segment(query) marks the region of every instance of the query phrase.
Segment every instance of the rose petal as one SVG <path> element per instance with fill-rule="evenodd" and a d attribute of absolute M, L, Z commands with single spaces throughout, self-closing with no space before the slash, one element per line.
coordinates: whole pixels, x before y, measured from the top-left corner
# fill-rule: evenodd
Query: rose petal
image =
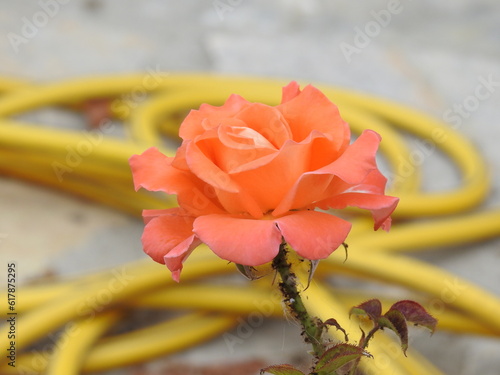
<path fill-rule="evenodd" d="M 269 262 L 277 255 L 281 241 L 281 234 L 275 224 L 272 220 L 257 220 L 240 217 L 233 215 L 205 215 L 197 218 L 194 223 L 194 231 L 201 241 L 207 244 L 212 250 L 216 254 L 223 259 L 239 264 L 250 266 L 256 266 Z"/>
<path fill-rule="evenodd" d="M 174 213 L 174 209 L 170 208 L 171 209 L 152 209 L 144 210 L 142 211 L 142 215 L 144 223 L 145 224 L 149 223 L 151 220 L 159 216 L 166 215 L 173 215 Z"/>
<path fill-rule="evenodd" d="M 293 139 L 298 142 L 304 140 L 314 129 L 324 134 L 329 134 L 330 138 L 335 142 L 335 149 L 338 150 L 345 148 L 349 143 L 350 139 L 350 131 L 348 126 L 340 116 L 337 106 L 332 103 L 321 91 L 310 85 L 308 85 L 296 96 L 290 100 L 287 91 L 286 99 L 289 99 L 276 107 L 282 113 L 288 124 L 293 135 Z M 294 89 L 293 86 L 289 90 Z"/>
<path fill-rule="evenodd" d="M 202 151 L 194 141 L 189 141 L 186 153 L 186 160 L 193 173 L 208 184 L 214 187 L 219 202 L 228 212 L 233 213 L 247 212 L 251 215 L 256 218 L 262 217 L 263 213 L 253 197 L 241 190 L 239 185 L 233 180 L 231 176 L 213 163 Z"/>
<path fill-rule="evenodd" d="M 336 202 L 338 196 L 348 193 L 354 193 L 371 194 L 384 196 L 385 186 L 387 179 L 376 169 L 370 171 L 362 183 L 355 185 L 351 185 L 337 177 L 334 177 L 324 193 L 325 200 L 315 201 L 314 206 L 324 209 L 330 208 Z M 325 204 L 325 202 L 332 202 L 331 205 Z M 314 174 L 309 176 L 315 176 Z"/>
<path fill-rule="evenodd" d="M 192 225 L 194 218 L 186 215 L 185 211 L 180 208 L 171 208 L 173 209 L 153 210 L 143 210 L 143 217 L 146 224 L 142 239 L 144 250 L 151 258 L 159 263 L 165 264 L 172 273 L 172 278 L 178 283 L 183 262 L 201 242 L 192 231 Z"/>
<path fill-rule="evenodd" d="M 377 133 L 371 130 L 365 130 L 340 156 L 339 158 L 329 165 L 322 168 L 312 173 L 328 173 L 337 176 L 349 184 L 358 184 L 362 182 L 371 171 L 377 168 L 375 157 L 381 138 Z"/>
<path fill-rule="evenodd" d="M 291 100 L 300 94 L 301 91 L 299 85 L 296 81 L 291 81 L 288 85 L 283 87 L 282 90 L 282 97 L 281 104 L 282 104 Z"/>
<path fill-rule="evenodd" d="M 229 126 L 225 124 L 218 127 L 219 133 L 219 139 L 223 145 L 231 149 L 239 151 L 246 150 L 251 150 L 255 149 L 259 150 L 264 149 L 269 149 L 275 151 L 276 147 L 258 132 L 253 129 L 243 126 Z"/>
<path fill-rule="evenodd" d="M 378 148 L 380 137 L 377 133 L 367 130 L 360 135 L 356 141 L 352 144 L 335 160 L 329 164 L 314 171 L 307 172 L 297 179 L 293 187 L 287 192 L 282 201 L 278 204 L 272 214 L 278 216 L 282 215 L 292 209 L 300 209 L 306 204 L 325 199 L 328 195 L 338 190 L 336 186 L 338 179 L 342 180 L 342 186 L 360 184 L 368 176 L 370 172 L 377 169 L 375 158 L 375 154 Z"/>
<path fill-rule="evenodd" d="M 214 106 L 207 104 L 202 104 L 198 110 L 192 110 L 184 120 L 181 125 L 179 131 L 179 136 L 184 140 L 188 140 L 193 139 L 197 136 L 204 133 L 209 127 L 217 126 L 222 119 L 233 117 L 237 113 L 244 107 L 250 103 L 240 96 L 232 94 L 222 106 Z M 208 118 L 211 120 L 207 122 L 203 121 Z"/>
<path fill-rule="evenodd" d="M 279 148 L 288 140 L 292 138 L 292 133 L 285 119 L 280 111 L 275 107 L 273 107 L 259 103 L 251 103 L 239 112 L 235 117 L 236 118 L 243 121 L 247 127 L 254 130 L 259 134 L 270 142 L 274 147 Z"/>
<path fill-rule="evenodd" d="M 194 243 L 194 234 L 192 230 L 194 218 L 186 215 L 182 209 L 178 208 L 173 208 L 164 211 L 163 215 L 150 219 L 146 225 L 142 237 L 142 241 L 145 252 L 155 261 L 161 263 L 165 263 L 165 256 L 180 244 L 183 250 L 178 249 L 178 254 L 188 252 L 190 244 Z"/>
<path fill-rule="evenodd" d="M 183 263 L 196 247 L 202 243 L 194 234 L 180 243 L 164 256 L 164 261 L 166 266 L 172 273 L 172 277 L 176 282 L 180 282 L 180 274 L 183 267 Z"/>
<path fill-rule="evenodd" d="M 245 170 L 231 175 L 232 179 L 238 183 L 244 191 L 256 201 L 262 212 L 266 212 L 275 208 L 281 202 L 297 181 L 303 174 L 309 170 L 311 163 L 311 156 L 316 152 L 315 150 L 318 146 L 322 146 L 325 139 L 323 135 L 314 131 L 313 134 L 306 141 L 299 143 L 288 141 L 282 148 L 271 160 L 263 159 L 254 162 L 244 166 Z M 292 208 L 303 208 L 314 201 L 310 198 L 315 196 L 316 189 L 323 191 L 325 187 L 321 188 L 318 181 L 315 181 L 316 185 L 312 186 L 307 185 L 305 189 L 301 205 Z M 330 156 L 325 155 L 325 164 L 331 161 Z M 322 199 L 325 197 L 319 194 L 315 199 Z M 269 163 L 261 165 L 261 160 L 265 160 Z"/>
<path fill-rule="evenodd" d="M 223 206 L 227 213 L 232 214 L 239 214 L 246 213 L 256 219 L 259 219 L 263 217 L 265 211 L 258 205 L 254 198 L 246 191 L 241 191 L 237 193 L 229 193 L 229 192 L 216 189 L 216 194 L 219 202 Z"/>
<path fill-rule="evenodd" d="M 384 194 L 387 181 L 387 178 L 381 174 L 381 172 L 377 169 L 370 172 L 363 181 L 362 183 L 351 188 L 350 191 L 355 192 L 360 192 L 376 194 Z"/>
<path fill-rule="evenodd" d="M 165 156 L 156 147 L 151 147 L 139 155 L 134 155 L 128 160 L 131 168 L 136 192 L 141 187 L 151 191 L 163 191 L 169 193 L 176 193 L 175 189 L 171 188 L 172 184 L 177 184 L 184 185 L 187 178 L 186 174 L 172 167 L 171 164 L 174 158 Z"/>
<path fill-rule="evenodd" d="M 197 138 L 196 143 L 199 149 L 219 168 L 223 171 L 229 174 L 244 167 L 246 165 L 262 158 L 276 153 L 277 149 L 258 133 L 254 130 L 243 126 L 240 120 L 238 127 L 236 119 L 231 121 L 226 121 L 217 128 L 217 135 L 212 137 Z"/>
<path fill-rule="evenodd" d="M 344 242 L 351 228 L 351 223 L 330 214 L 320 212 L 310 211 L 298 211 L 282 217 L 275 220 L 285 240 L 298 254 L 304 258 L 312 260 L 323 259 L 327 257 Z"/>
<path fill-rule="evenodd" d="M 178 148 L 176 152 L 176 154 L 171 164 L 174 167 L 181 170 L 188 171 L 189 171 L 189 167 L 186 160 L 185 156 L 187 147 L 187 142 L 183 142 Z"/>
<path fill-rule="evenodd" d="M 279 204 L 278 203 L 272 213 L 275 216 L 281 216 L 292 210 L 302 209 L 309 205 L 313 204 L 317 201 L 324 199 L 327 190 L 334 178 L 332 175 L 326 174 L 312 174 L 304 173 L 292 189 L 286 194 Z"/>
<path fill-rule="evenodd" d="M 364 209 L 371 211 L 375 223 L 374 227 L 375 231 L 381 227 L 385 230 L 390 230 L 390 220 L 388 220 L 390 216 L 395 209 L 399 201 L 399 198 L 377 194 L 361 193 L 350 192 L 348 193 L 340 194 L 334 197 L 330 198 L 318 203 L 318 207 L 325 209 L 329 207 L 335 209 L 343 209 L 349 206 Z"/>
<path fill-rule="evenodd" d="M 133 175 L 136 190 L 142 187 L 150 191 L 161 191 L 171 194 L 178 194 L 178 203 L 193 215 L 195 215 L 224 212 L 217 201 L 213 188 L 199 179 L 188 170 L 181 170 L 172 166 L 171 164 L 174 158 L 167 157 L 154 147 L 147 150 L 142 155 L 135 155 L 130 158 L 130 163 Z"/>
<path fill-rule="evenodd" d="M 199 178 L 215 188 L 234 193 L 239 191 L 239 187 L 231 178 L 228 174 L 219 167 L 211 160 L 207 156 L 194 141 L 188 141 L 186 152 L 186 160 L 191 171 Z M 202 142 L 201 146 L 203 146 Z"/>

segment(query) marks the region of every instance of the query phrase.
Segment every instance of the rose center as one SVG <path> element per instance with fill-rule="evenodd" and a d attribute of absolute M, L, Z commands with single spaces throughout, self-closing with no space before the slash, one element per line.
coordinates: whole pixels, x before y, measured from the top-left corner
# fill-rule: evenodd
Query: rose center
<path fill-rule="evenodd" d="M 253 129 L 246 127 L 234 126 L 226 127 L 225 131 L 220 134 L 220 140 L 228 147 L 239 149 L 252 149 L 257 148 L 277 150 L 275 146 L 270 142 L 261 134 Z"/>

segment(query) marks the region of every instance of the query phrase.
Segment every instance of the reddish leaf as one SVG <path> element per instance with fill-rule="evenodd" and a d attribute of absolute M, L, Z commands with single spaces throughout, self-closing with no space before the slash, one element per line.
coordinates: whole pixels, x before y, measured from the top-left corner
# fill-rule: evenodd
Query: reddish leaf
<path fill-rule="evenodd" d="M 364 356 L 371 356 L 361 348 L 353 345 L 342 343 L 343 344 L 338 344 L 327 350 L 320 358 L 318 362 L 315 367 L 315 372 L 323 373 L 328 374 L 332 373 L 348 363 Z"/>
<path fill-rule="evenodd" d="M 392 305 L 389 311 L 394 310 L 401 312 L 407 321 L 412 323 L 416 325 L 420 325 L 425 327 L 431 330 L 431 332 L 434 332 L 437 324 L 437 320 L 426 311 L 421 305 L 416 302 L 409 300 L 403 300 L 399 301 Z"/>
<path fill-rule="evenodd" d="M 326 325 L 330 325 L 336 327 L 336 328 L 344 333 L 346 343 L 348 340 L 349 342 L 347 333 L 334 318 L 330 318 L 323 323 Z"/>
<path fill-rule="evenodd" d="M 395 332 L 399 338 L 401 342 L 401 347 L 405 356 L 408 348 L 408 331 L 407 324 L 406 320 L 404 316 L 400 311 L 396 310 L 389 310 L 385 315 L 379 318 L 378 323 L 381 328 L 388 328 Z"/>
<path fill-rule="evenodd" d="M 381 315 L 382 311 L 382 307 L 381 302 L 377 299 L 371 299 L 359 305 L 351 308 L 349 315 L 350 317 L 352 314 L 364 316 L 362 315 L 368 316 L 368 318 L 374 322 L 378 320 Z"/>
<path fill-rule="evenodd" d="M 283 365 L 276 365 L 270 366 L 265 368 L 260 371 L 260 374 L 268 373 L 276 375 L 305 375 L 303 372 L 297 369 L 290 365 L 286 364 L 281 364 Z"/>

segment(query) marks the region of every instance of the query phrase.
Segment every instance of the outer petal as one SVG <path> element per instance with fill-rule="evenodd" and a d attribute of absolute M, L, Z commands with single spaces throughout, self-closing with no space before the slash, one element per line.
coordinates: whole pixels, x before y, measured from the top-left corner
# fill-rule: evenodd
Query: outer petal
<path fill-rule="evenodd" d="M 187 175 L 173 167 L 171 165 L 174 158 L 165 156 L 156 147 L 151 147 L 145 151 L 140 155 L 134 155 L 128 160 L 132 171 L 135 189 L 137 191 L 141 187 L 151 191 L 163 191 L 169 193 L 176 193 L 175 189 L 171 185 L 186 184 Z"/>
<path fill-rule="evenodd" d="M 142 241 L 145 252 L 155 261 L 163 264 L 167 264 L 168 268 L 174 273 L 173 276 L 178 282 L 178 277 L 182 267 L 182 263 L 194 248 L 201 243 L 195 236 L 192 229 L 194 217 L 186 216 L 180 208 L 174 208 L 165 211 L 163 215 L 157 217 L 149 220 L 145 227 L 142 237 Z"/>
<path fill-rule="evenodd" d="M 300 94 L 301 91 L 299 85 L 296 81 L 291 81 L 288 85 L 282 88 L 282 97 L 281 104 L 282 104 L 291 100 Z"/>
<path fill-rule="evenodd" d="M 148 224 L 151 220 L 159 216 L 166 215 L 173 215 L 175 211 L 174 212 L 172 208 L 168 209 L 151 209 L 143 210 L 142 215 L 144 223 L 144 224 Z"/>
<path fill-rule="evenodd" d="M 368 174 L 362 183 L 350 189 L 353 192 L 362 192 L 376 194 L 384 194 L 387 181 L 387 179 L 377 168 Z"/>
<path fill-rule="evenodd" d="M 334 205 L 337 197 L 347 193 L 360 193 L 384 196 L 385 187 L 387 180 L 380 172 L 377 168 L 368 173 L 368 174 L 361 184 L 353 185 L 349 184 L 337 177 L 333 178 L 324 193 L 325 199 L 315 202 L 314 206 L 326 209 L 331 206 L 328 204 Z M 326 204 L 325 202 L 331 202 Z"/>
<path fill-rule="evenodd" d="M 301 256 L 307 259 L 314 260 L 326 258 L 344 242 L 351 228 L 351 223 L 332 215 L 326 213 L 311 211 L 298 211 L 282 217 L 275 220 L 286 242 Z"/>
<path fill-rule="evenodd" d="M 196 247 L 202 243 L 199 239 L 192 235 L 180 243 L 175 247 L 167 254 L 165 255 L 164 260 L 166 266 L 172 273 L 172 277 L 176 282 L 180 282 L 180 274 L 183 267 L 183 263 Z"/>
<path fill-rule="evenodd" d="M 369 210 L 371 211 L 375 223 L 374 227 L 375 231 L 381 227 L 385 230 L 390 230 L 390 216 L 395 209 L 399 201 L 399 198 L 377 194 L 370 194 L 362 192 L 359 193 L 353 192 L 341 194 L 318 203 L 318 207 L 325 208 L 329 207 L 336 209 L 342 209 L 351 206 Z"/>
<path fill-rule="evenodd" d="M 205 215 L 197 218 L 194 223 L 194 231 L 201 241 L 207 244 L 212 250 L 216 254 L 223 259 L 236 263 L 249 266 L 257 266 L 271 261 L 278 253 L 281 242 L 281 234 L 275 224 L 272 220 L 256 220 L 234 215 Z"/>
<path fill-rule="evenodd" d="M 181 170 L 171 165 L 175 158 L 164 156 L 158 149 L 153 147 L 147 150 L 142 155 L 135 155 L 130 158 L 130 163 L 133 175 L 136 190 L 142 187 L 151 191 L 161 191 L 171 194 L 177 194 L 179 204 L 194 215 L 224 212 L 215 198 L 215 194 L 212 188 L 201 180 L 188 170 Z"/>
<path fill-rule="evenodd" d="M 304 173 L 296 182 L 273 211 L 273 215 L 278 216 L 282 215 L 291 209 L 295 209 L 303 207 L 307 204 L 314 203 L 309 200 L 314 196 L 317 201 L 327 198 L 326 195 L 321 196 L 319 193 L 320 188 L 326 194 L 335 188 L 327 185 L 336 181 L 332 178 L 335 177 L 350 185 L 360 184 L 364 181 L 369 173 L 377 168 L 375 156 L 380 141 L 380 137 L 376 132 L 370 131 L 364 131 L 352 145 L 351 145 L 335 160 L 329 164 L 314 171 Z"/>
<path fill-rule="evenodd" d="M 339 158 L 329 165 L 319 169 L 311 173 L 324 174 L 331 174 L 337 176 L 349 184 L 358 184 L 362 182 L 371 171 L 377 168 L 375 157 L 381 138 L 377 133 L 371 130 L 365 130 L 356 140 L 353 144 L 351 144 Z"/>

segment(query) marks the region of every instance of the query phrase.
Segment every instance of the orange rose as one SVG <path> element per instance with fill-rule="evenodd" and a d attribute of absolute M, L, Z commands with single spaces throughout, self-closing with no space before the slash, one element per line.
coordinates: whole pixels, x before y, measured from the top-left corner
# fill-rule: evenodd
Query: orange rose
<path fill-rule="evenodd" d="M 165 263 L 172 272 L 174 279 L 178 282 L 183 262 L 200 243 L 206 243 L 219 257 L 241 265 L 255 266 L 270 262 L 278 253 L 280 244 L 284 240 L 303 258 L 314 260 L 325 258 L 344 242 L 351 228 L 350 223 L 336 216 L 313 209 L 340 209 L 350 206 L 370 210 L 375 222 L 375 228 L 390 229 L 390 216 L 398 202 L 398 198 L 384 195 L 386 180 L 377 168 L 375 157 L 381 137 L 373 131 L 366 130 L 350 145 L 350 129 L 340 116 L 337 107 L 317 89 L 309 84 L 301 91 L 295 81 L 284 87 L 282 102 L 277 106 L 249 102 L 234 94 L 220 107 L 203 104 L 200 109 L 191 111 L 181 125 L 179 134 L 183 141 L 174 157 L 167 157 L 154 148 L 147 149 L 142 155 L 133 155 L 130 161 L 136 189 L 143 188 L 177 195 L 179 207 L 162 210 L 144 210 L 146 224 L 142 239 L 145 252 L 158 262 Z"/>

